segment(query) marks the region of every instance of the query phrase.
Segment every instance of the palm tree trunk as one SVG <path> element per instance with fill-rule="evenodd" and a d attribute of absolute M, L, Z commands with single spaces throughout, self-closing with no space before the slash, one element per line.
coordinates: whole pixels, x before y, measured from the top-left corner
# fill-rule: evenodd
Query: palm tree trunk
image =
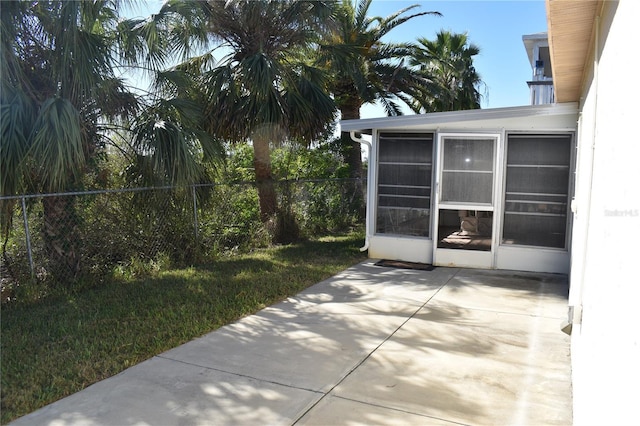
<path fill-rule="evenodd" d="M 254 167 L 259 199 L 260 211 L 260 218 L 264 224 L 275 217 L 278 208 L 277 203 L 277 198 L 272 177 L 270 156 L 269 141 L 261 137 L 254 137 L 253 143 L 254 157 Z"/>
<path fill-rule="evenodd" d="M 49 259 L 51 275 L 59 283 L 70 282 L 77 276 L 80 270 L 80 249 L 78 222 L 75 206 L 75 196 L 55 196 L 53 197 L 46 197 L 42 200 L 44 211 L 44 226 L 43 233 L 46 253 Z"/>

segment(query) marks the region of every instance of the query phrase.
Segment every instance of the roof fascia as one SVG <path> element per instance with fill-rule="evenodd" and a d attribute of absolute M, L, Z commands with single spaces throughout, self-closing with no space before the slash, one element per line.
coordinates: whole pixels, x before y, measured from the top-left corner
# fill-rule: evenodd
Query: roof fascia
<path fill-rule="evenodd" d="M 341 132 L 354 131 L 369 133 L 374 129 L 397 128 L 408 127 L 412 128 L 419 127 L 435 127 L 446 124 L 460 122 L 476 122 L 486 120 L 494 120 L 557 115 L 575 114 L 579 108 L 577 102 L 542 105 L 533 105 L 513 107 L 456 111 L 411 115 L 340 121 Z"/>

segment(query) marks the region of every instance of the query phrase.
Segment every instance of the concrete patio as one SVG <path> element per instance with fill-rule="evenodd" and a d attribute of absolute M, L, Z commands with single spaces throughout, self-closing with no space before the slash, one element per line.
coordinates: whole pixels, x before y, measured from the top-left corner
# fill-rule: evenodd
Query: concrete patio
<path fill-rule="evenodd" d="M 452 424 L 567 425 L 572 423 L 569 337 L 560 331 L 561 320 L 566 317 L 567 279 L 559 275 L 449 268 L 424 271 L 378 267 L 370 259 L 316 285 L 283 302 L 146 361 L 11 423 L 15 425 L 292 425 Z"/>

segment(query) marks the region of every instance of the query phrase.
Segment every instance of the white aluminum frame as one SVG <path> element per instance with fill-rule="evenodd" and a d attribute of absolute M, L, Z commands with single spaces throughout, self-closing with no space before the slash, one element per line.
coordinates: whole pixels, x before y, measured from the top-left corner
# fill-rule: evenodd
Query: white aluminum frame
<path fill-rule="evenodd" d="M 437 153 L 437 167 L 435 175 L 436 180 L 433 186 L 435 190 L 434 213 L 432 217 L 433 265 L 460 267 L 470 267 L 490 269 L 496 266 L 497 238 L 499 229 L 496 223 L 499 210 L 495 208 L 499 205 L 501 196 L 498 183 L 502 177 L 502 171 L 499 165 L 502 157 L 504 133 L 490 132 L 438 132 L 436 149 Z M 444 138 L 455 138 L 488 139 L 493 141 L 493 158 L 492 201 L 491 205 L 480 203 L 466 203 L 462 204 L 441 202 L 441 186 L 443 169 L 444 143 Z M 442 206 L 449 210 L 468 210 L 489 211 L 493 213 L 491 244 L 491 251 L 475 251 L 471 250 L 438 248 L 438 228 L 440 217 L 439 213 Z"/>
<path fill-rule="evenodd" d="M 570 248 L 572 225 L 571 201 L 574 195 L 575 187 L 575 160 L 576 154 L 575 150 L 576 130 L 542 130 L 535 130 L 523 131 L 514 129 L 504 132 L 503 147 L 503 157 L 501 165 L 502 173 L 500 184 L 500 191 L 502 195 L 499 207 L 499 219 L 502 223 L 505 207 L 505 199 L 508 140 L 509 135 L 542 136 L 569 136 L 571 148 L 569 170 L 569 183 L 567 197 L 567 212 L 565 242 L 565 246 L 561 248 L 511 244 L 502 244 L 503 234 L 501 223 L 497 240 L 496 260 L 495 268 L 502 269 L 569 274 L 570 268 Z"/>

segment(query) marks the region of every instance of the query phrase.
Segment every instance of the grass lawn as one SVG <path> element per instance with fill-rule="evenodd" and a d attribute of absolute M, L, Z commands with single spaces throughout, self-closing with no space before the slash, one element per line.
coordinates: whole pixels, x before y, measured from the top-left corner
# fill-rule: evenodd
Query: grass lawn
<path fill-rule="evenodd" d="M 252 253 L 217 259 L 208 265 L 157 273 L 147 278 L 115 280 L 108 284 L 74 293 L 56 294 L 35 302 L 3 305 L 1 315 L 1 423 L 5 423 L 117 373 L 131 366 L 290 296 L 364 259 L 358 248 L 362 243 L 362 235 L 325 238 L 292 245 L 258 250 Z"/>

